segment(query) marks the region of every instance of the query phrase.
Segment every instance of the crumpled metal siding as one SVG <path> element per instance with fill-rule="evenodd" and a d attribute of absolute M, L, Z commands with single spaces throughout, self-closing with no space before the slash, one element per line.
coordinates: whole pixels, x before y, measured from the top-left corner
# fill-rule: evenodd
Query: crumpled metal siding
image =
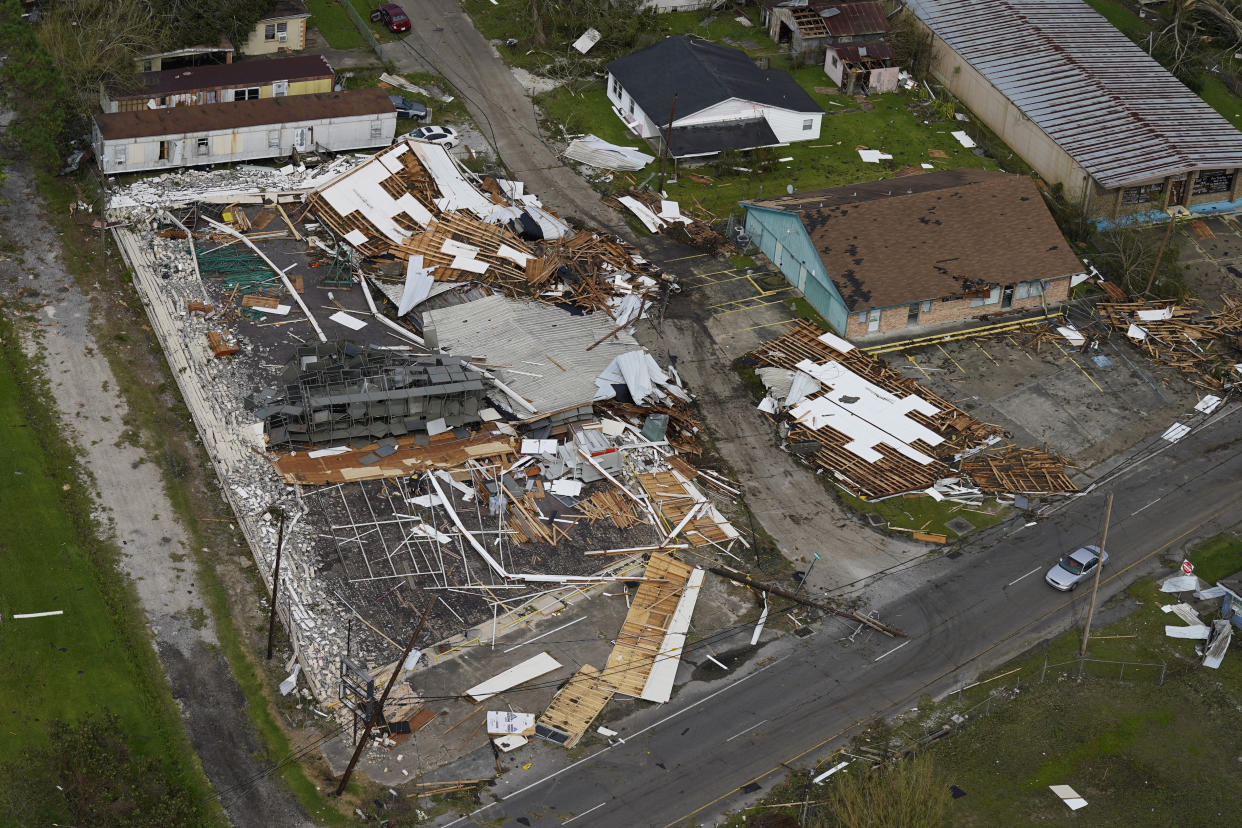
<path fill-rule="evenodd" d="M 1242 167 L 1242 133 L 1081 0 L 908 0 L 909 8 L 953 50 L 979 72 L 1104 187 L 1111 188 L 1142 183 L 1195 170 Z"/>

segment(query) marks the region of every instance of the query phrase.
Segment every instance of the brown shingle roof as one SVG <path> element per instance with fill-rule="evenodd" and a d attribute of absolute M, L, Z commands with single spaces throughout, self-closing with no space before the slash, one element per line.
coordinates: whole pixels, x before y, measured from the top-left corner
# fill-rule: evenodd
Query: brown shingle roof
<path fill-rule="evenodd" d="M 1060 277 L 1081 272 L 1084 267 L 1062 236 L 1031 178 L 1002 173 L 964 168 L 801 193 L 751 203 L 757 206 L 797 213 L 848 309 L 853 312 L 954 296 L 983 287 Z"/>
<path fill-rule="evenodd" d="M 363 115 L 377 115 L 395 111 L 384 89 L 363 89 L 357 90 L 290 96 L 257 100 L 96 115 L 95 120 L 103 137 L 110 140 L 129 138 L 211 132 L 253 126 Z"/>
<path fill-rule="evenodd" d="M 334 77 L 334 72 L 327 59 L 319 54 L 292 57 L 248 60 L 230 63 L 199 66 L 141 73 L 140 80 L 142 85 L 139 89 L 110 92 L 114 99 L 146 98 L 209 89 L 267 85 L 277 80 L 298 81 Z"/>

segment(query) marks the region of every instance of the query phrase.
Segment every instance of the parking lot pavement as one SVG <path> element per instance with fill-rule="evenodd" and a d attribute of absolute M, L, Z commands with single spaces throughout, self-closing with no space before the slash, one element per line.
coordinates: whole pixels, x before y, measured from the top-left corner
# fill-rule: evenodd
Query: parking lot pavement
<path fill-rule="evenodd" d="M 1237 216 L 1215 216 L 1184 222 L 1178 225 L 1174 238 L 1180 246 L 1181 254 L 1178 260 L 1186 275 L 1186 282 L 1192 293 L 1210 303 L 1218 302 L 1221 293 L 1242 294 L 1242 224 Z"/>
<path fill-rule="evenodd" d="M 675 275 L 683 291 L 671 299 L 661 321 L 658 316 L 639 326 L 635 336 L 662 361 L 671 361 L 695 395 L 715 449 L 744 486 L 747 502 L 756 519 L 796 569 L 805 569 L 817 552 L 822 557 L 807 585 L 813 591 L 828 591 L 925 554 L 926 547 L 901 538 L 885 536 L 866 526 L 855 513 L 840 505 L 817 474 L 780 449 L 774 427 L 759 413 L 733 367 L 733 361 L 781 334 L 794 315 L 788 303 L 798 294 L 764 275 L 761 267 L 737 269 L 723 257 L 700 255 L 673 243 L 648 239 L 643 244 L 645 255 Z"/>
<path fill-rule="evenodd" d="M 956 341 L 885 355 L 891 365 L 982 420 L 1005 428 L 1020 445 L 1043 446 L 1067 457 L 1080 471 L 1154 434 L 1160 433 L 1195 404 L 1200 394 L 1175 371 L 1152 362 L 1120 335 L 1103 341 L 1099 351 L 1084 355 L 1066 342 L 1028 346 L 1031 332 L 1021 330 L 985 338 Z"/>

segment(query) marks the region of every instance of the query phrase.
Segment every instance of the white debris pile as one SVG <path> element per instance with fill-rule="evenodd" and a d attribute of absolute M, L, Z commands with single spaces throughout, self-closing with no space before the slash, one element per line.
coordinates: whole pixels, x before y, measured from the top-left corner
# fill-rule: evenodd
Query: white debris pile
<path fill-rule="evenodd" d="M 257 203 L 276 200 L 291 201 L 366 161 L 367 156 L 345 155 L 321 166 L 309 168 L 304 165 L 287 165 L 279 168 L 245 164 L 229 169 L 206 170 L 189 168 L 142 179 L 109 191 L 108 210 L 127 210 L 137 207 L 158 208 L 180 206 L 200 202 L 229 204 L 234 202 Z"/>
<path fill-rule="evenodd" d="M 255 452 L 263 450 L 262 425 L 246 410 L 243 399 L 252 389 L 253 379 L 245 373 L 243 362 L 214 357 L 207 334 L 227 330 L 218 318 L 219 311 L 191 310 L 191 303 L 210 304 L 186 239 L 164 238 L 156 233 L 160 218 L 144 208 L 131 211 L 133 227 L 114 230 L 124 258 L 134 273 L 134 281 L 196 426 L 264 580 L 270 584 L 279 529 L 269 510 L 278 503 L 286 512 L 279 607 L 313 696 L 323 699 L 333 694 L 344 644 L 344 631 L 337 622 L 345 612 L 317 574 L 313 535 L 301 520 L 305 511 L 270 465 L 256 461 Z M 261 358 L 248 364 L 265 361 L 258 345 L 232 329 L 228 335 L 239 349 Z"/>

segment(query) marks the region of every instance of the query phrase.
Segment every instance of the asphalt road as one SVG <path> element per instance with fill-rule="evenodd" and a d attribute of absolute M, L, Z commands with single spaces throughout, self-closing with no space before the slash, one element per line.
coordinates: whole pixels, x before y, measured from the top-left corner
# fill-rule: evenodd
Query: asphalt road
<path fill-rule="evenodd" d="M 1090 589 L 1062 594 L 1043 584 L 1042 573 L 1064 550 L 1098 541 L 1106 492 L 1115 493 L 1109 536 L 1110 567 L 1103 572 L 1102 601 L 1151 568 L 1160 552 L 1239 524 L 1242 493 L 1242 420 L 1235 405 L 1191 435 L 1131 468 L 1129 472 L 1028 527 L 1017 522 L 994 532 L 953 560 L 941 558 L 922 567 L 926 582 L 880 612 L 880 619 L 905 631 L 909 637 L 895 640 L 867 631 L 848 644 L 838 639 L 847 632 L 839 621 L 826 621 L 818 634 L 805 639 L 786 637 L 766 647 L 748 667 L 716 682 L 690 684 L 669 704 L 634 715 L 614 726 L 623 741 L 561 767 L 509 773 L 491 790 L 500 800 L 447 825 L 490 824 L 544 826 L 571 824 L 622 828 L 707 823 L 720 811 L 737 804 L 740 788 L 754 780 L 766 787 L 783 764 L 818 754 L 861 722 L 907 708 L 923 693 L 939 693 L 1019 653 L 1051 633 L 1083 621 Z"/>
<path fill-rule="evenodd" d="M 401 42 L 404 52 L 389 47 L 385 51 L 402 71 L 422 71 L 429 63 L 456 88 L 482 132 L 497 151 L 510 176 L 525 183 L 529 192 L 537 193 L 543 203 L 566 218 L 576 218 L 630 239 L 632 235 L 617 213 L 601 203 L 598 194 L 550 150 L 540 134 L 534 105 L 509 68 L 500 60 L 456 0 L 405 0 L 404 7 L 413 20 L 434 21 L 418 25 Z"/>

